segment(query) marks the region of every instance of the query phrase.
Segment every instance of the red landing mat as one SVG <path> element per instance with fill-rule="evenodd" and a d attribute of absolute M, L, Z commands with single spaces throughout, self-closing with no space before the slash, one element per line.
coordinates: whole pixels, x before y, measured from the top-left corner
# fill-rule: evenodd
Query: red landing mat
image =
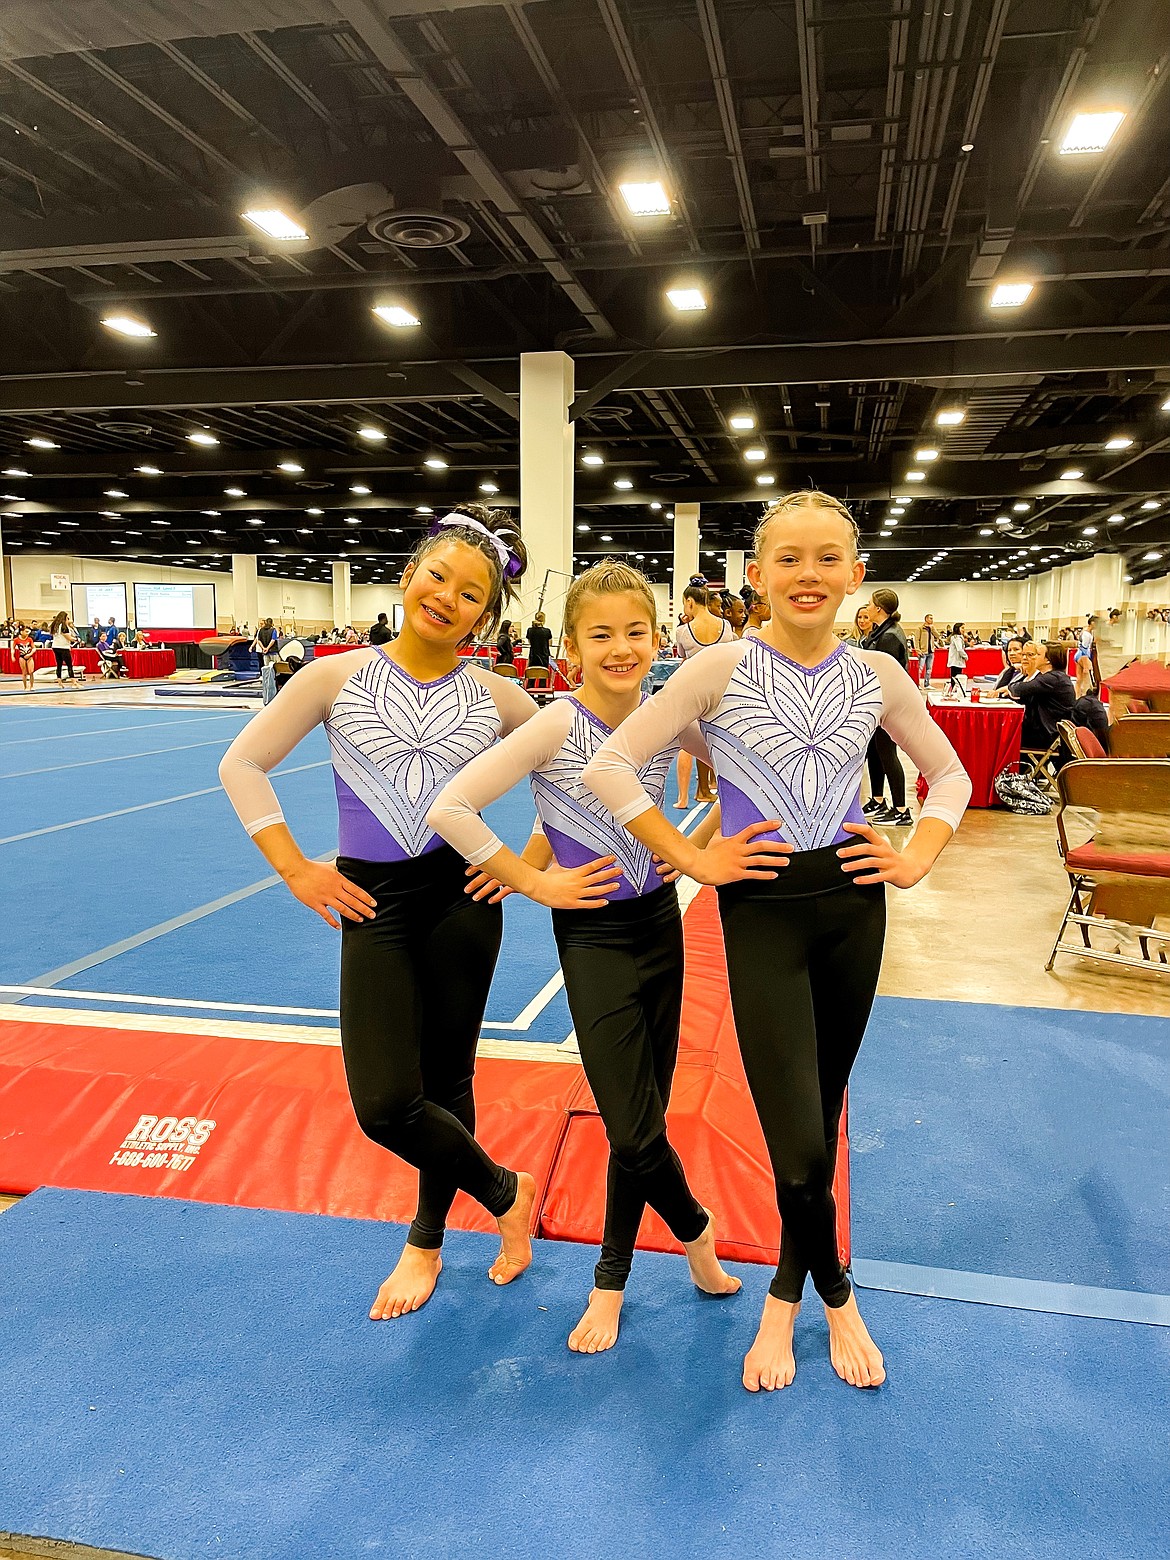
<path fill-rule="evenodd" d="M 0 1191 L 25 1194 L 41 1184 L 181 1198 L 252 1207 L 408 1222 L 415 1208 L 417 1178 L 412 1169 L 362 1136 L 351 1112 L 339 1048 L 320 1045 L 136 1031 L 43 1022 L 30 1009 L 28 1020 L 0 1022 Z M 721 1255 L 773 1263 L 780 1237 L 770 1171 L 736 1046 L 714 893 L 704 889 L 686 914 L 687 974 L 681 1049 L 669 1118 L 671 1134 L 697 1194 L 716 1213 Z M 598 1245 L 602 1229 L 607 1144 L 580 1066 L 563 1063 L 482 1059 L 476 1073 L 478 1136 L 493 1158 L 530 1170 L 538 1183 L 536 1234 Z M 848 1145 L 842 1134 L 836 1183 L 841 1251 L 848 1258 Z M 452 1208 L 453 1227 L 490 1230 L 494 1221 L 462 1193 Z M 647 1214 L 639 1244 L 651 1249 L 678 1249 L 655 1215 Z"/>

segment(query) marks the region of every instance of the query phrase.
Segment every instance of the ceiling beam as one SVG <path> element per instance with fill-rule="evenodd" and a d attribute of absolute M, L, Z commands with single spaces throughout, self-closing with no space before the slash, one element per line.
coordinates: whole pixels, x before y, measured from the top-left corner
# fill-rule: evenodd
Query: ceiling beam
<path fill-rule="evenodd" d="M 589 324 L 596 335 L 610 338 L 616 334 L 598 305 L 558 255 L 555 248 L 473 136 L 471 130 L 428 79 L 424 69 L 406 47 L 397 33 L 383 20 L 369 0 L 334 0 L 335 7 L 360 37 L 376 61 L 411 102 Z"/>

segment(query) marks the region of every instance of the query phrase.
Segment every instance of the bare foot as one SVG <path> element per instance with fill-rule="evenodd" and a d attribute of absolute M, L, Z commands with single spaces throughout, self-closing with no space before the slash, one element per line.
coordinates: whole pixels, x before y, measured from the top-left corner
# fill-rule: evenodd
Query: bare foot
<path fill-rule="evenodd" d="M 370 1312 L 370 1318 L 376 1320 L 395 1318 L 421 1308 L 431 1296 L 442 1267 L 441 1255 L 437 1249 L 423 1249 L 407 1243 L 394 1270 L 382 1285 Z"/>
<path fill-rule="evenodd" d="M 766 1299 L 757 1335 L 745 1358 L 742 1382 L 749 1391 L 782 1389 L 793 1382 L 796 1370 L 793 1342 L 794 1324 L 800 1305 L 779 1300 L 770 1295 Z"/>
<path fill-rule="evenodd" d="M 623 1300 L 623 1291 L 594 1289 L 590 1293 L 589 1302 L 583 1316 L 568 1338 L 568 1348 L 575 1352 L 591 1354 L 605 1351 L 613 1347 L 618 1337 L 620 1312 Z"/>
<path fill-rule="evenodd" d="M 842 1380 L 857 1387 L 877 1387 L 885 1380 L 883 1356 L 872 1339 L 859 1312 L 855 1296 L 852 1292 L 845 1305 L 837 1308 L 824 1307 L 830 1335 L 830 1356 L 833 1367 Z"/>
<path fill-rule="evenodd" d="M 497 1220 L 501 1236 L 501 1251 L 487 1272 L 497 1285 L 507 1284 L 517 1277 L 530 1265 L 532 1255 L 529 1229 L 536 1188 L 533 1176 L 519 1171 L 517 1195 L 512 1208 Z"/>
<path fill-rule="evenodd" d="M 688 809 L 689 803 L 686 799 L 681 799 L 676 801 L 674 805 L 676 809 L 681 810 Z"/>
<path fill-rule="evenodd" d="M 708 1223 L 702 1234 L 694 1241 L 684 1246 L 691 1277 L 697 1288 L 709 1295 L 732 1295 L 742 1288 L 741 1280 L 726 1273 L 716 1256 L 714 1222 L 710 1210 L 704 1209 L 708 1217 Z"/>

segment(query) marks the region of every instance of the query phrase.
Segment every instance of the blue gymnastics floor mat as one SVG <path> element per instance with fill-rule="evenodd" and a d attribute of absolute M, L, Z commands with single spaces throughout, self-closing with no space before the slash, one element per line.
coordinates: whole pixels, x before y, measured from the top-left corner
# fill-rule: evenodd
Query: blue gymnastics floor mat
<path fill-rule="evenodd" d="M 820 1307 L 808 1303 L 798 1326 L 798 1378 L 784 1394 L 750 1396 L 737 1380 L 768 1274 L 744 1267 L 745 1292 L 727 1303 L 699 1299 L 680 1259 L 638 1254 L 618 1348 L 596 1359 L 570 1355 L 564 1342 L 589 1286 L 592 1251 L 539 1242 L 533 1269 L 508 1290 L 493 1290 L 484 1271 L 496 1244 L 486 1236 L 450 1235 L 441 1287 L 423 1313 L 399 1323 L 369 1323 L 365 1311 L 402 1235 L 384 1224 L 43 1189 L 0 1218 L 0 1404 L 6 1448 L 0 1480 L 0 1530 L 103 1546 L 163 1560 L 304 1560 L 305 1555 L 597 1560 L 718 1553 L 813 1558 L 1124 1557 L 1165 1554 L 1170 1477 L 1163 1414 L 1170 1378 L 1167 1330 L 880 1294 L 863 1297 L 870 1324 L 888 1354 L 889 1380 L 879 1392 L 857 1393 L 832 1375 Z"/>

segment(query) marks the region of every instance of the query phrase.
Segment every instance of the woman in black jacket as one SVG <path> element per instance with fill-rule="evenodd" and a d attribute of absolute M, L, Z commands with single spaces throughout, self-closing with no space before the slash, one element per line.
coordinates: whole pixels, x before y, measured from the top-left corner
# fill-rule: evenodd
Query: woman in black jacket
<path fill-rule="evenodd" d="M 863 811 L 872 825 L 912 826 L 913 820 L 906 804 L 906 782 L 896 743 L 879 724 L 869 744 L 867 754 L 871 793 L 870 800 L 864 804 Z M 861 648 L 891 655 L 905 669 L 908 657 L 906 637 L 900 625 L 899 599 L 895 591 L 880 587 L 872 595 L 869 609 L 873 625 Z M 885 801 L 885 781 L 890 786 L 890 804 Z"/>

